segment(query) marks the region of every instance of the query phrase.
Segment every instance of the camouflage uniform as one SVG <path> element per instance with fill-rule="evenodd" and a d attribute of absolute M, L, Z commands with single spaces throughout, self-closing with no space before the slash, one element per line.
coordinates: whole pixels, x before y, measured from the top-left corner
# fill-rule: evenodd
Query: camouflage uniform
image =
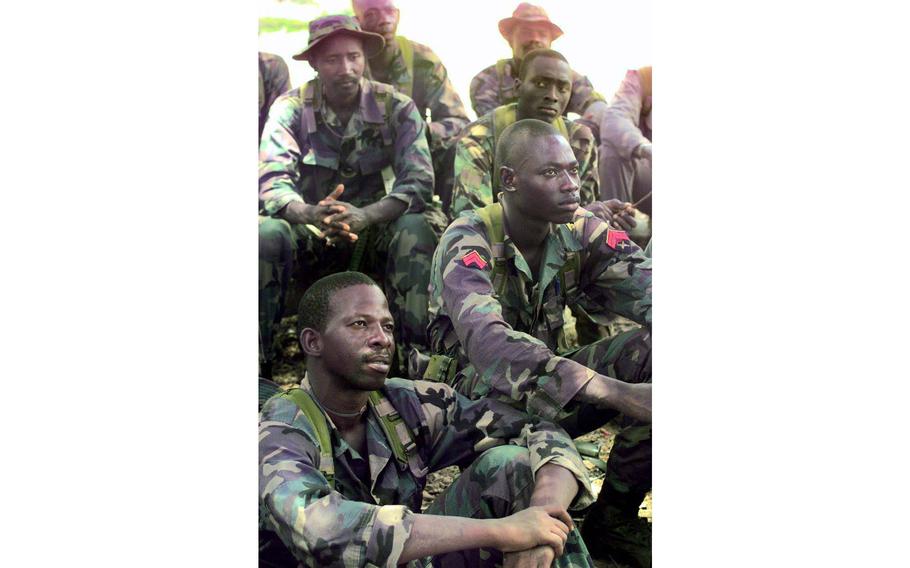
<path fill-rule="evenodd" d="M 514 405 L 530 413 L 558 421 L 574 437 L 599 427 L 617 415 L 572 400 L 596 372 L 628 382 L 651 382 L 651 262 L 631 240 L 614 241 L 619 233 L 589 212 L 579 208 L 572 223 L 552 226 L 546 241 L 539 280 L 535 281 L 525 259 L 506 234 L 503 244 L 494 245 L 478 212 L 470 210 L 454 221 L 444 233 L 434 256 L 430 287 L 430 339 L 432 352 L 455 357 L 458 372 L 451 382 L 458 391 L 474 399 L 491 396 Z M 650 426 L 634 425 L 621 430 L 610 455 L 604 489 L 637 514 L 638 506 L 651 485 Z M 563 316 L 566 305 L 582 309 L 594 323 L 603 323 L 606 315 L 619 314 L 645 326 L 570 351 L 563 335 Z M 491 264 L 494 254 L 507 266 L 495 288 Z M 561 272 L 574 255 L 578 259 L 577 272 Z M 481 261 L 466 264 L 463 258 L 475 250 Z"/>
<path fill-rule="evenodd" d="M 270 360 L 274 331 L 280 319 L 292 271 L 296 268 L 295 278 L 303 287 L 325 275 L 348 269 L 364 271 L 383 284 L 396 325 L 396 341 L 405 349 L 426 343 L 427 287 L 431 257 L 437 241 L 437 233 L 428 221 L 432 214 L 427 209 L 434 181 L 424 125 L 413 102 L 385 85 L 362 79 L 360 105 L 344 127 L 324 101 L 318 79 L 312 81 L 312 112 L 306 111 L 306 87 L 298 88 L 279 98 L 272 107 L 260 149 L 260 213 L 268 217 L 260 217 L 260 326 L 265 360 Z M 345 187 L 341 199 L 359 208 L 383 199 L 396 199 L 408 205 L 401 217 L 383 224 L 371 226 L 361 234 L 357 245 L 343 244 L 330 248 L 305 225 L 291 224 L 273 216 L 293 201 L 315 204 L 342 182 Z M 395 177 L 388 194 L 384 177 L 391 181 L 393 167 Z"/>
<path fill-rule="evenodd" d="M 290 83 L 288 66 L 280 56 L 260 51 L 258 55 L 259 67 L 259 136 L 257 144 L 261 141 L 262 132 L 271 106 L 278 97 L 290 89 Z"/>
<path fill-rule="evenodd" d="M 498 200 L 499 175 L 494 170 L 495 142 L 495 131 L 503 129 L 517 120 L 517 102 L 498 108 L 470 124 L 455 146 L 454 175 L 450 212 L 454 219 L 464 210 L 479 208 Z M 583 205 L 599 199 L 597 153 L 590 130 L 585 126 L 563 117 L 557 117 L 553 124 L 569 141 L 579 163 L 579 175 L 581 183 L 580 198 Z"/>
<path fill-rule="evenodd" d="M 429 47 L 397 35 L 392 45 L 394 55 L 384 77 L 379 77 L 372 73 L 373 78 L 393 86 L 400 92 L 412 98 L 421 117 L 426 118 L 429 109 L 431 119 L 428 123 L 430 138 L 430 149 L 435 162 L 450 142 L 470 120 L 459 96 L 449 80 L 446 69 L 439 58 Z M 412 59 L 411 74 L 406 61 L 407 57 Z M 371 79 L 369 67 L 365 72 L 364 76 Z M 409 57 L 404 56 L 406 50 L 410 50 Z"/>
<path fill-rule="evenodd" d="M 636 149 L 643 144 L 650 143 L 652 137 L 650 68 L 628 71 L 604 116 L 600 127 L 601 141 L 601 153 L 600 176 L 604 199 L 614 198 L 632 203 L 651 191 L 650 174 L 650 163 L 636 157 Z M 641 208 L 650 215 L 650 201 Z M 645 69 L 646 76 L 641 75 Z"/>
<path fill-rule="evenodd" d="M 526 508 L 533 491 L 535 471 L 550 462 L 572 471 L 580 485 L 573 506 L 580 509 L 593 501 L 583 465 L 566 433 L 547 421 L 533 421 L 526 415 L 492 400 L 470 401 L 443 384 L 390 378 L 381 390 L 413 435 L 420 461 L 402 463 L 396 459 L 371 402 L 366 425 L 367 455 L 360 455 L 337 431 L 328 415 L 324 415 L 330 430 L 334 468 L 334 491 L 319 468 L 320 447 L 314 426 L 293 402 L 277 396 L 265 404 L 260 416 L 260 499 L 269 523 L 298 559 L 307 566 L 395 566 L 412 529 L 414 512 L 419 512 L 428 473 L 456 464 L 467 468 L 454 484 L 436 499 L 426 513 L 479 518 L 500 518 Z M 473 550 L 434 557 L 434 565 L 469 566 L 494 564 L 502 555 L 496 550 Z M 573 530 L 557 566 L 592 566 L 590 558 L 577 530 Z M 407 564 L 412 567 L 428 565 L 429 558 Z M 306 377 L 300 387 L 312 392 Z"/>
<path fill-rule="evenodd" d="M 514 59 L 504 59 L 484 69 L 473 78 L 470 85 L 470 94 L 472 107 L 477 115 L 481 116 L 502 105 L 517 102 L 518 96 L 515 84 L 518 74 L 519 66 Z M 594 101 L 606 101 L 603 96 L 595 91 L 589 79 L 571 69 L 572 94 L 566 109 L 565 114 L 572 112 L 583 116 L 587 107 Z"/>

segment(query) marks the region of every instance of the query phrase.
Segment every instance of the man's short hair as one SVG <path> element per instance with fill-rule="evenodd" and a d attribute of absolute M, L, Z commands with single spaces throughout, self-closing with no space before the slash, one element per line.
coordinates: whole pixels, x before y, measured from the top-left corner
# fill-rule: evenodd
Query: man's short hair
<path fill-rule="evenodd" d="M 551 124 L 537 119 L 523 119 L 515 122 L 505 128 L 500 135 L 495 148 L 495 156 L 497 164 L 495 168 L 495 175 L 499 175 L 499 167 L 504 166 L 515 168 L 519 160 L 525 157 L 527 153 L 527 140 L 543 136 L 560 135 L 559 131 Z"/>
<path fill-rule="evenodd" d="M 568 65 L 567 59 L 560 52 L 547 48 L 539 48 L 526 53 L 519 68 L 518 78 L 521 80 L 525 80 L 525 75 L 533 60 L 540 57 L 550 57 L 561 60 Z"/>
<path fill-rule="evenodd" d="M 297 331 L 298 339 L 304 328 L 311 328 L 321 333 L 325 331 L 325 326 L 329 316 L 330 302 L 333 295 L 338 291 L 357 285 L 369 285 L 379 287 L 377 283 L 367 275 L 359 272 L 348 271 L 333 274 L 319 279 L 308 288 L 302 297 L 298 305 L 298 314 Z"/>

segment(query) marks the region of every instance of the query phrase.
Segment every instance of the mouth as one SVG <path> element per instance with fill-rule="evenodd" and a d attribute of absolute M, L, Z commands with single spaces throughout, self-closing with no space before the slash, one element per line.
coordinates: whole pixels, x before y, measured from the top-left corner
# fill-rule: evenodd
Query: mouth
<path fill-rule="evenodd" d="M 351 90 L 357 86 L 357 81 L 352 79 L 350 80 L 342 80 L 337 83 L 337 85 L 340 89 Z"/>
<path fill-rule="evenodd" d="M 543 115 L 551 117 L 555 117 L 559 114 L 558 110 L 552 107 L 538 107 L 538 112 Z"/>
<path fill-rule="evenodd" d="M 572 199 L 566 200 L 559 203 L 559 207 L 563 209 L 575 211 L 580 205 L 579 198 L 574 198 Z"/>
<path fill-rule="evenodd" d="M 385 375 L 390 371 L 391 356 L 388 354 L 384 354 L 380 355 L 375 355 L 365 358 L 366 367 L 379 374 Z"/>

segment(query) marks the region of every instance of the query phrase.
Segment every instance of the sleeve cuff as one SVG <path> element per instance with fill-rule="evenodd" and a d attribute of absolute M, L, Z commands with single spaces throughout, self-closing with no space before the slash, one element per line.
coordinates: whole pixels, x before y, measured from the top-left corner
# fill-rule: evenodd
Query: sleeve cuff
<path fill-rule="evenodd" d="M 414 513 L 406 507 L 401 505 L 387 505 L 378 507 L 375 513 L 370 539 L 367 547 L 366 556 L 367 565 L 395 568 L 402 553 L 404 546 L 410 535 L 414 521 Z"/>

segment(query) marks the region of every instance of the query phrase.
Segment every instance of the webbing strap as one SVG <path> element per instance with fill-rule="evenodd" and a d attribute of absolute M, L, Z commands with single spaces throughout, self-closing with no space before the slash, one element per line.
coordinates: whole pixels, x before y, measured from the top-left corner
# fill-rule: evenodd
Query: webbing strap
<path fill-rule="evenodd" d="M 414 69 L 414 53 L 412 43 L 403 36 L 396 36 L 396 41 L 403 59 L 408 76 L 408 82 L 398 82 L 398 90 L 409 97 L 413 97 Z"/>
<path fill-rule="evenodd" d="M 397 411 L 388 400 L 378 391 L 371 391 L 369 397 L 387 440 L 390 444 L 394 455 L 400 463 L 408 465 L 416 476 L 426 475 L 427 470 L 419 453 L 410 430 Z"/>
<path fill-rule="evenodd" d="M 498 81 L 499 95 L 498 101 L 502 104 L 509 102 L 515 97 L 515 88 L 514 84 L 515 80 L 512 75 L 506 73 L 506 66 L 512 63 L 510 59 L 497 60 L 496 69 Z"/>
<path fill-rule="evenodd" d="M 331 440 L 327 423 L 321 410 L 309 394 L 304 389 L 294 388 L 281 395 L 293 401 L 301 410 L 315 428 L 320 452 L 319 470 L 326 478 L 331 488 L 334 489 L 334 464 L 332 452 Z"/>
<path fill-rule="evenodd" d="M 505 260 L 504 233 L 502 209 L 501 204 L 497 202 L 479 209 L 475 210 L 485 225 L 491 246 L 492 256 L 491 260 L 492 266 L 492 283 L 495 294 L 502 295 L 505 290 L 507 264 Z"/>
<path fill-rule="evenodd" d="M 301 119 L 306 125 L 306 131 L 310 134 L 317 132 L 314 108 L 315 86 L 316 81 L 315 79 L 308 82 L 303 93 L 303 103 L 304 107 Z"/>

